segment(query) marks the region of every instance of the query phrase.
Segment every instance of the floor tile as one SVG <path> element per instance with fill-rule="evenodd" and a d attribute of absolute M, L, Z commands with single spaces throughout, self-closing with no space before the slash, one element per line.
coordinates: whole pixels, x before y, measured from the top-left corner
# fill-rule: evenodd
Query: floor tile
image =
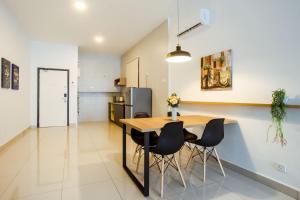
<path fill-rule="evenodd" d="M 141 192 L 139 190 L 133 183 L 132 185 L 132 180 L 128 177 L 124 178 L 115 179 L 113 180 L 117 188 L 120 193 L 123 200 L 136 200 L 153 199 L 151 198 L 145 198 Z"/>
<path fill-rule="evenodd" d="M 80 152 L 76 154 L 66 154 L 65 159 L 66 168 L 67 167 L 77 167 L 82 165 L 97 164 L 102 163 L 102 161 L 100 155 L 99 156 L 98 152 L 88 152 L 80 153 Z"/>
<path fill-rule="evenodd" d="M 44 179 L 40 177 L 33 177 L 29 175 L 23 175 L 18 177 L 13 181 L 13 182 L 3 194 L 3 196 L 9 199 L 23 198 L 23 197 L 36 195 L 45 193 L 57 190 L 59 190 L 63 187 L 61 182 L 50 182 L 52 181 L 48 179 Z"/>
<path fill-rule="evenodd" d="M 120 196 L 117 190 L 114 185 L 111 181 L 103 181 L 105 182 L 100 182 L 79 187 L 69 188 L 63 190 L 62 195 L 62 200 L 97 200 L 101 199 L 110 200 L 121 200 Z"/>
<path fill-rule="evenodd" d="M 81 165 L 77 167 L 66 168 L 64 174 L 63 188 L 73 187 L 76 186 L 88 184 L 97 182 L 110 180 L 110 177 L 103 163 L 96 163 L 98 164 L 93 164 Z"/>
<path fill-rule="evenodd" d="M 30 196 L 22 198 L 16 199 L 19 200 L 61 200 L 61 195 L 62 191 L 60 190 L 56 190 L 58 191 L 48 192 L 50 193 L 45 193 L 38 195 Z"/>

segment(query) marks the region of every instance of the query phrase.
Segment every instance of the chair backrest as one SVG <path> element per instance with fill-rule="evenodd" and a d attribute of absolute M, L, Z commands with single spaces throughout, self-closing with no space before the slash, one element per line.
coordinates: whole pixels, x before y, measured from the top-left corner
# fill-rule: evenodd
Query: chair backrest
<path fill-rule="evenodd" d="M 156 147 L 156 152 L 162 155 L 168 155 L 173 154 L 180 150 L 184 143 L 183 126 L 183 122 L 181 121 L 177 122 L 172 122 L 168 123 L 161 129 L 161 133 L 159 137 L 157 146 Z"/>
<path fill-rule="evenodd" d="M 148 113 L 144 112 L 137 112 L 136 114 L 135 112 L 134 118 L 149 118 L 150 117 Z"/>
<path fill-rule="evenodd" d="M 214 119 L 208 122 L 205 128 L 202 136 L 200 140 L 201 140 L 201 144 L 206 147 L 212 147 L 217 145 L 223 140 L 224 136 L 224 120 L 223 118 L 221 119 Z"/>
<path fill-rule="evenodd" d="M 144 145 L 143 139 L 141 140 L 143 141 L 141 141 L 136 138 L 141 137 L 143 137 L 143 134 L 139 131 L 133 128 L 131 130 L 131 137 L 133 140 L 134 141 L 138 144 L 140 145 Z M 135 112 L 134 118 L 148 118 L 150 117 L 147 113 L 143 112 L 137 112 L 136 114 Z"/>
<path fill-rule="evenodd" d="M 167 113 L 168 117 L 171 117 L 172 116 L 172 112 L 170 111 Z M 180 114 L 181 113 L 177 112 L 177 116 L 180 116 Z"/>

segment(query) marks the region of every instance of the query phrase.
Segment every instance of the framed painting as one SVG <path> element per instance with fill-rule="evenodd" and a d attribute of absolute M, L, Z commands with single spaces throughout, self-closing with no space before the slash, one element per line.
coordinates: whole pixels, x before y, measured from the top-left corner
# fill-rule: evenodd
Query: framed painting
<path fill-rule="evenodd" d="M 11 88 L 14 90 L 19 90 L 19 67 L 17 65 L 13 64 L 12 65 L 12 77 L 11 75 L 12 79 L 12 84 Z"/>
<path fill-rule="evenodd" d="M 232 51 L 230 50 L 227 50 L 207 56 L 201 58 L 201 89 L 204 90 L 224 90 L 231 89 L 232 87 Z"/>
<path fill-rule="evenodd" d="M 9 61 L 4 58 L 2 58 L 1 61 L 2 70 L 1 71 L 1 86 L 2 88 L 6 88 L 9 89 L 10 87 L 10 63 L 11 65 L 10 61 Z"/>

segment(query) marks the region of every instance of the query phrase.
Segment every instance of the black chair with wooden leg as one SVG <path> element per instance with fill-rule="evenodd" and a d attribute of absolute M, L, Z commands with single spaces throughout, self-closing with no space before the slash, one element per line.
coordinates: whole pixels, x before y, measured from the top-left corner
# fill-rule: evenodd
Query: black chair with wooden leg
<path fill-rule="evenodd" d="M 161 173 L 161 198 L 163 198 L 164 184 L 164 174 L 166 169 L 170 166 L 171 166 L 176 169 L 179 173 L 183 183 L 183 184 L 186 189 L 186 185 L 179 165 L 177 160 L 175 156 L 175 153 L 179 151 L 182 147 L 184 143 L 183 126 L 183 122 L 169 122 L 171 123 L 167 123 L 161 130 L 161 133 L 157 142 L 157 145 L 155 146 L 150 147 L 150 152 L 154 153 L 155 163 L 152 165 L 157 165 L 159 168 Z M 161 163 L 161 169 L 159 166 L 159 163 Z"/>
<path fill-rule="evenodd" d="M 211 156 L 211 155 L 215 154 L 215 158 L 219 164 L 220 167 L 222 172 L 223 176 L 225 176 L 225 173 L 221 162 L 216 149 L 214 148 L 222 141 L 224 137 L 224 119 L 213 119 L 207 123 L 202 136 L 201 139 L 195 141 L 191 141 L 192 144 L 195 144 L 195 147 L 193 149 L 189 159 L 187 163 L 187 167 L 190 161 L 190 160 L 199 155 L 203 162 L 204 168 L 203 182 L 205 182 L 206 176 L 206 165 L 207 161 Z M 195 156 L 194 154 L 195 150 L 197 154 Z M 203 147 L 201 149 L 197 148 L 199 147 Z"/>
<path fill-rule="evenodd" d="M 184 140 L 185 142 L 189 142 L 192 141 L 197 140 L 197 135 L 194 134 L 190 132 L 186 129 L 184 127 L 183 131 L 184 135 Z M 169 118 L 170 117 L 172 116 L 172 112 L 168 112 L 167 114 Z M 185 143 L 188 148 L 191 149 L 191 147 L 187 144 L 189 143 Z M 180 116 L 180 114 L 181 113 L 177 112 L 177 116 Z"/>
<path fill-rule="evenodd" d="M 138 171 L 140 162 L 141 156 L 142 158 L 142 153 L 144 145 L 144 133 L 142 133 L 139 131 L 133 128 L 131 130 L 131 137 L 133 141 L 137 144 L 133 157 L 133 162 L 137 153 L 138 155 L 138 160 L 136 168 L 137 173 Z M 159 137 L 155 131 L 151 131 L 149 135 L 150 137 L 150 146 L 153 146 L 157 144 L 158 137 Z M 148 118 L 150 117 L 147 113 L 141 112 L 139 112 L 135 114 L 134 118 Z"/>

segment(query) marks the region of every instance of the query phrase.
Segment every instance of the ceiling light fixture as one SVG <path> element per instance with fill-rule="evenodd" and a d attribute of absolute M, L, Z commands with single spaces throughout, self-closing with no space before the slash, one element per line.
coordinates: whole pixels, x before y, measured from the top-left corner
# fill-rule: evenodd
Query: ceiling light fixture
<path fill-rule="evenodd" d="M 167 54 L 166 59 L 167 62 L 178 63 L 190 61 L 192 58 L 190 53 L 186 51 L 181 50 L 181 47 L 179 43 L 179 23 L 179 0 L 177 0 L 177 29 L 178 27 L 177 41 L 176 50 Z"/>
<path fill-rule="evenodd" d="M 103 38 L 99 36 L 97 36 L 96 35 L 95 40 L 97 43 L 102 43 L 103 42 Z"/>
<path fill-rule="evenodd" d="M 74 3 L 74 8 L 77 10 L 82 12 L 86 10 L 87 8 L 87 7 L 86 3 L 82 0 L 76 0 Z"/>

